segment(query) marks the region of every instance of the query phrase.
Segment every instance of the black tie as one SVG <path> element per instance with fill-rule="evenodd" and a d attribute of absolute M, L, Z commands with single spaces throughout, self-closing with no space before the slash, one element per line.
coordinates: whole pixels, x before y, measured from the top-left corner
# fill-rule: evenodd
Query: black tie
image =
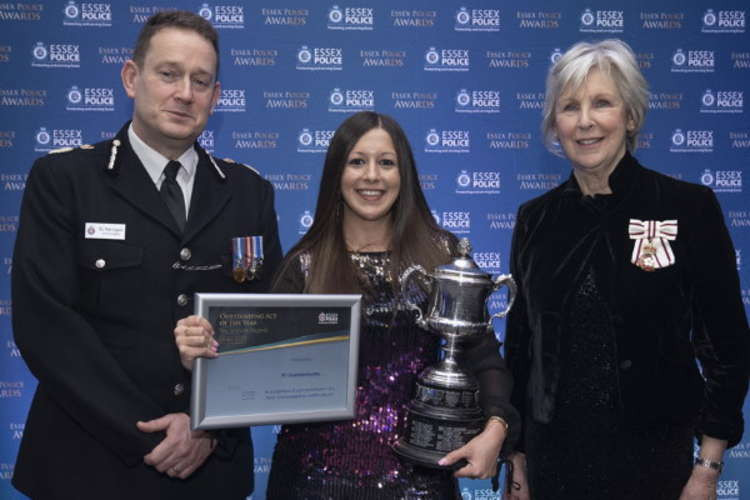
<path fill-rule="evenodd" d="M 169 161 L 164 170 L 165 177 L 161 186 L 160 191 L 161 195 L 165 202 L 169 210 L 172 214 L 180 230 L 183 231 L 186 222 L 185 203 L 182 190 L 176 180 L 176 176 L 181 164 L 177 161 Z"/>

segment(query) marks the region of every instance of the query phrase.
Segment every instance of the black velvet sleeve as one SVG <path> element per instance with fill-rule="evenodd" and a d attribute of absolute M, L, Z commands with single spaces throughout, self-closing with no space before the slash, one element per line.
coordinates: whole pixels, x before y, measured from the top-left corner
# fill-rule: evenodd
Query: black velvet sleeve
<path fill-rule="evenodd" d="M 506 455 L 512 451 L 518 439 L 521 429 L 521 421 L 518 413 L 509 401 L 513 385 L 513 379 L 504 361 L 499 352 L 500 344 L 491 330 L 475 344 L 467 347 L 458 357 L 459 363 L 472 373 L 478 381 L 480 405 L 486 417 L 498 416 L 504 419 L 508 424 L 508 433 L 501 451 L 501 455 Z"/>
<path fill-rule="evenodd" d="M 527 313 L 523 270 L 520 264 L 520 255 L 526 236 L 526 231 L 522 207 L 518 212 L 512 239 L 510 258 L 510 271 L 517 285 L 517 294 L 506 324 L 506 334 L 505 353 L 508 365 L 513 378 L 513 390 L 511 396 L 511 402 L 519 413 L 522 427 L 525 420 L 524 414 L 526 410 L 527 400 L 526 394 L 530 371 L 530 348 L 529 344 L 531 335 Z M 516 449 L 523 452 L 524 434 L 523 429 L 521 429 Z"/>
<path fill-rule="evenodd" d="M 693 341 L 705 381 L 705 393 L 697 429 L 698 433 L 721 439 L 727 440 L 730 447 L 738 443 L 743 433 L 743 402 L 748 389 L 748 375 L 750 371 L 750 335 L 741 296 L 734 249 L 717 199 L 713 192 L 707 189 L 701 203 L 696 203 L 695 222 L 689 237 L 690 272 L 695 288 L 693 312 L 694 324 Z"/>

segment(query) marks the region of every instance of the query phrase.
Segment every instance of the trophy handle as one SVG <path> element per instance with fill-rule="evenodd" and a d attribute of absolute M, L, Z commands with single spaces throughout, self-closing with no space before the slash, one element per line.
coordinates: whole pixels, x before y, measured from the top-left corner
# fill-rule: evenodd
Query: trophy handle
<path fill-rule="evenodd" d="M 431 282 L 433 278 L 427 274 L 425 270 L 421 265 L 416 264 L 407 268 L 400 276 L 401 290 L 404 301 L 408 308 L 416 312 L 417 314 L 416 322 L 418 326 L 424 329 L 428 329 L 428 325 L 423 316 L 422 310 L 415 304 L 408 299 L 406 291 L 409 280 L 412 274 L 416 271 L 423 275 L 425 277 Z"/>
<path fill-rule="evenodd" d="M 491 318 L 504 318 L 510 310 L 514 302 L 517 292 L 517 287 L 515 281 L 510 274 L 498 276 L 494 281 L 494 287 L 493 292 L 498 290 L 503 285 L 508 288 L 508 304 L 504 311 L 493 314 Z"/>

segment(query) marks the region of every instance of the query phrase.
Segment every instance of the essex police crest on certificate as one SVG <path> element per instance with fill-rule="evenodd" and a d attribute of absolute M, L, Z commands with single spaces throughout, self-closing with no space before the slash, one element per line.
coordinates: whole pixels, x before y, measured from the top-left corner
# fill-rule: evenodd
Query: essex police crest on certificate
<path fill-rule="evenodd" d="M 196 293 L 195 298 L 195 313 L 205 318 L 212 324 L 219 347 L 217 359 L 197 358 L 192 374 L 191 425 L 192 429 L 212 429 L 354 418 L 361 307 L 361 295 L 271 294 L 232 294 Z"/>

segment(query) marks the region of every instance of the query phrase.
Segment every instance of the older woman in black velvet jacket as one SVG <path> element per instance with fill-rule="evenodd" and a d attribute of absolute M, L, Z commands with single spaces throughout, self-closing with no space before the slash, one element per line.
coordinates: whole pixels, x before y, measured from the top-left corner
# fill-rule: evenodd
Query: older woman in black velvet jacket
<path fill-rule="evenodd" d="M 525 414 L 523 445 L 513 458 L 517 472 L 512 499 L 714 499 L 725 449 L 737 443 L 743 432 L 742 404 L 748 387 L 749 332 L 740 293 L 734 251 L 717 199 L 710 189 L 670 178 L 641 166 L 632 155 L 647 107 L 648 89 L 630 48 L 618 39 L 578 44 L 566 52 L 551 69 L 548 77 L 543 130 L 550 150 L 558 143 L 573 166 L 572 176 L 560 186 L 520 207 L 513 239 L 511 268 L 520 292 L 508 321 L 506 355 L 515 379 L 513 404 Z M 693 436 L 701 442 L 698 458 L 693 461 Z"/>

